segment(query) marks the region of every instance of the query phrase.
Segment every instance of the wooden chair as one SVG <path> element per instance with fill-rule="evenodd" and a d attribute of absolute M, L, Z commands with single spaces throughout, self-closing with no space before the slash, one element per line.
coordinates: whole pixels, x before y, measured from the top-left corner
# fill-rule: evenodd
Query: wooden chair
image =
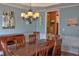
<path fill-rule="evenodd" d="M 17 50 L 19 48 L 23 48 L 24 47 L 26 42 L 25 41 L 25 36 L 23 35 L 19 35 L 15 36 L 15 41 Z"/>
<path fill-rule="evenodd" d="M 52 53 L 54 45 L 54 41 L 49 41 L 47 47 L 48 45 L 48 56 L 52 56 Z"/>
<path fill-rule="evenodd" d="M 54 47 L 52 53 L 53 56 L 55 56 L 57 52 L 57 42 L 55 40 L 54 45 Z"/>
<path fill-rule="evenodd" d="M 7 56 L 16 55 L 8 49 L 6 45 L 6 44 L 1 41 L 1 45 L 3 50 L 4 56 Z"/>
<path fill-rule="evenodd" d="M 46 47 L 42 48 L 40 50 L 36 50 L 35 54 L 32 56 L 47 56 L 48 54 L 48 48 Z"/>
<path fill-rule="evenodd" d="M 36 40 L 40 39 L 40 33 L 38 32 L 34 32 L 32 33 L 36 35 Z"/>
<path fill-rule="evenodd" d="M 60 56 L 61 54 L 61 44 L 58 43 L 60 42 L 56 39 L 54 43 L 54 47 L 52 53 L 53 56 Z"/>
<path fill-rule="evenodd" d="M 29 43 L 36 43 L 36 35 L 34 34 L 30 34 L 29 37 Z"/>

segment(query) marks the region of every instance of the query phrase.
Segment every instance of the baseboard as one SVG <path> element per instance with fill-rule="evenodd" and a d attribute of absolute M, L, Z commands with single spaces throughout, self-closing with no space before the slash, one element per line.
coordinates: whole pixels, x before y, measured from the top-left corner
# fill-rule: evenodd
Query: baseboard
<path fill-rule="evenodd" d="M 61 55 L 64 56 L 78 56 L 78 54 L 75 54 L 68 51 L 61 51 Z"/>

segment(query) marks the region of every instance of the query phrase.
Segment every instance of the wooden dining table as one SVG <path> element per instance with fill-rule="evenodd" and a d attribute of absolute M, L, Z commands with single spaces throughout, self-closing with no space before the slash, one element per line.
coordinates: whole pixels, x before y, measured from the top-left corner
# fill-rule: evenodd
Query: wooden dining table
<path fill-rule="evenodd" d="M 40 48 L 46 47 L 51 48 L 49 47 L 54 47 L 54 44 L 52 44 L 48 45 L 49 42 L 45 40 L 40 40 L 42 41 L 39 40 L 37 41 L 35 42 L 37 43 L 29 43 L 27 42 L 25 46 L 21 48 L 13 50 L 13 51 L 16 55 L 17 56 L 33 56 L 33 55 L 36 51 L 42 49 Z"/>

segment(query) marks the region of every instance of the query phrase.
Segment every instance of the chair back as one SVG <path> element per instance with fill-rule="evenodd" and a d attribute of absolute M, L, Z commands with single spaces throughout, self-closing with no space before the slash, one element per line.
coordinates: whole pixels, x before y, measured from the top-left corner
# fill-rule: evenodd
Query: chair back
<path fill-rule="evenodd" d="M 55 40 L 54 45 L 53 52 L 52 50 L 52 55 L 56 56 L 60 56 L 61 54 L 61 43 L 60 45 L 58 40 Z"/>
<path fill-rule="evenodd" d="M 34 34 L 30 34 L 29 37 L 29 43 L 36 43 L 36 35 Z"/>
<path fill-rule="evenodd" d="M 42 48 L 41 49 L 36 51 L 36 56 L 47 56 L 48 54 L 48 48 L 46 47 Z"/>
<path fill-rule="evenodd" d="M 54 42 L 54 47 L 52 53 L 52 55 L 56 55 L 57 51 L 57 41 Z"/>

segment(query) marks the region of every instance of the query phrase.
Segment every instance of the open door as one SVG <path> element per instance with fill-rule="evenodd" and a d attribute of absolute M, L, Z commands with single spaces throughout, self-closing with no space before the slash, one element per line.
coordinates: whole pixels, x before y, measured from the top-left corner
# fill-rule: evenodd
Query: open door
<path fill-rule="evenodd" d="M 50 11 L 52 12 L 47 12 L 47 35 L 50 33 L 54 35 L 58 35 L 58 11 Z"/>

